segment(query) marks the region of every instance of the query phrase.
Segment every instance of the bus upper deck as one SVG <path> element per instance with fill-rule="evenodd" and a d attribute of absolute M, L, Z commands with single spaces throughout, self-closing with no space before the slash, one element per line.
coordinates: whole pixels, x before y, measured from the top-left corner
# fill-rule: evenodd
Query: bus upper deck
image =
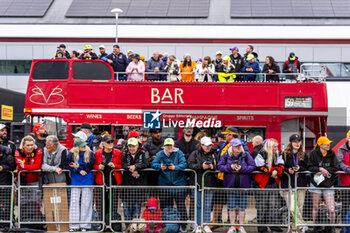
<path fill-rule="evenodd" d="M 113 69 L 109 65 L 99 60 L 90 61 L 80 60 L 33 60 L 28 85 L 25 104 L 25 114 L 31 117 L 31 122 L 45 121 L 49 122 L 54 133 L 67 143 L 71 143 L 71 133 L 84 122 L 107 129 L 116 139 L 123 136 L 123 127 L 144 127 L 144 113 L 158 111 L 161 116 L 161 123 L 164 129 L 170 136 L 177 137 L 181 135 L 181 129 L 176 122 L 188 119 L 207 120 L 209 128 L 223 129 L 223 126 L 235 126 L 239 128 L 242 135 L 248 142 L 254 135 L 259 133 L 266 137 L 272 137 L 283 141 L 285 134 L 292 132 L 303 133 L 304 139 L 315 138 L 325 133 L 328 112 L 326 84 L 321 82 L 291 83 L 267 82 L 235 82 L 231 83 L 209 82 L 164 82 L 142 81 L 115 81 Z M 216 126 L 217 120 L 221 122 L 221 127 Z"/>

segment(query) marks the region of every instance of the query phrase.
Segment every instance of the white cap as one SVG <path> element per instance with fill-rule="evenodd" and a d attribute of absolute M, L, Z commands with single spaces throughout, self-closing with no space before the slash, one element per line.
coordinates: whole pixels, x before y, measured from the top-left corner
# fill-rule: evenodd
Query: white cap
<path fill-rule="evenodd" d="M 207 146 L 208 146 L 213 144 L 210 138 L 205 136 L 205 138 L 204 136 L 201 140 L 201 144 Z"/>
<path fill-rule="evenodd" d="M 80 131 L 76 132 L 78 133 L 72 134 L 75 138 L 76 137 L 83 139 L 82 140 L 86 141 L 87 140 L 87 136 L 84 132 Z"/>
<path fill-rule="evenodd" d="M 105 48 L 105 46 L 104 45 L 100 45 L 99 48 Z"/>
<path fill-rule="evenodd" d="M 4 129 L 5 127 L 6 129 L 6 125 L 4 124 L 0 124 L 0 130 Z"/>

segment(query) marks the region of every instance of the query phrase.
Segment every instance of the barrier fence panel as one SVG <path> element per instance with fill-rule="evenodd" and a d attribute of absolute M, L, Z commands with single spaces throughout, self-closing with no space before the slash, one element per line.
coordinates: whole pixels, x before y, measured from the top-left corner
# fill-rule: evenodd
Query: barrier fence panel
<path fill-rule="evenodd" d="M 350 187 L 315 187 L 312 183 L 307 187 L 296 187 L 294 191 L 294 203 L 292 203 L 294 207 L 297 211 L 294 211 L 294 225 L 297 229 L 305 226 L 319 230 L 324 230 L 327 232 L 331 232 L 333 227 L 349 227 L 348 233 L 350 229 Z M 296 185 L 297 183 L 297 179 L 302 175 L 306 175 L 306 179 L 310 181 L 313 179 L 315 174 L 310 172 L 299 172 L 295 178 Z M 338 174 L 344 174 L 344 172 L 338 172 Z"/>
<path fill-rule="evenodd" d="M 114 232 L 126 232 L 130 228 L 134 229 L 145 230 L 148 224 L 152 222 L 155 224 L 162 223 L 164 227 L 175 229 L 182 227 L 188 227 L 188 224 L 195 224 L 197 215 L 195 205 L 197 202 L 197 198 L 196 187 L 193 182 L 193 185 L 181 186 L 156 186 L 112 185 L 110 188 L 110 214 L 109 212 L 111 228 Z M 153 213 L 148 212 L 147 208 L 147 202 L 153 197 L 158 205 L 158 209 Z M 142 176 L 142 172 L 147 173 L 153 179 L 157 179 L 156 171 L 152 169 L 145 169 L 140 173 Z M 193 176 L 187 175 L 196 182 L 195 171 L 187 169 L 183 172 L 189 174 L 189 173 L 194 174 Z"/>
<path fill-rule="evenodd" d="M 80 229 L 84 228 L 88 230 L 102 230 L 105 223 L 104 207 L 105 203 L 105 189 L 104 185 L 67 185 L 64 183 L 58 183 L 44 184 L 40 188 L 38 182 L 27 184 L 23 183 L 21 173 L 38 173 L 41 171 L 20 171 L 18 183 L 18 222 L 20 227 L 44 229 L 47 224 L 47 231 L 67 231 L 70 229 Z"/>
<path fill-rule="evenodd" d="M 0 171 L 0 173 L 4 173 L 8 174 L 9 182 L 10 180 L 9 185 L 5 185 L 5 184 L 0 186 L 0 230 L 3 229 L 8 229 L 12 227 L 13 213 L 13 202 L 14 196 L 13 198 L 14 192 L 14 176 L 13 172 L 9 171 Z"/>
<path fill-rule="evenodd" d="M 259 232 L 267 231 L 266 227 L 269 227 L 273 231 L 278 231 L 284 228 L 288 231 L 290 230 L 291 222 L 290 220 L 291 216 L 289 209 L 290 208 L 291 190 L 290 185 L 287 186 L 290 188 L 280 188 L 276 186 L 276 188 L 233 188 L 213 187 L 208 187 L 204 186 L 205 177 L 216 172 L 210 171 L 204 173 L 202 180 L 202 186 L 201 195 L 202 201 L 201 218 L 202 226 L 210 226 L 211 230 L 221 227 L 234 227 L 237 229 L 244 227 L 248 233 L 249 232 L 258 228 Z M 290 184 L 290 178 L 288 174 L 283 174 L 287 176 Z"/>

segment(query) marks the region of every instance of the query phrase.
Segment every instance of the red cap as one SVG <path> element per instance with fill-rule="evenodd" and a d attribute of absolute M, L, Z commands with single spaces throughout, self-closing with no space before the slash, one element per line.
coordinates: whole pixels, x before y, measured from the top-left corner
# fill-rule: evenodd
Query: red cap
<path fill-rule="evenodd" d="M 135 137 L 137 137 L 141 135 L 141 134 L 134 130 L 132 131 L 130 131 L 128 137 L 128 139 Z"/>
<path fill-rule="evenodd" d="M 34 125 L 33 129 L 33 133 L 36 134 L 39 129 L 45 125 L 41 123 L 38 123 Z"/>

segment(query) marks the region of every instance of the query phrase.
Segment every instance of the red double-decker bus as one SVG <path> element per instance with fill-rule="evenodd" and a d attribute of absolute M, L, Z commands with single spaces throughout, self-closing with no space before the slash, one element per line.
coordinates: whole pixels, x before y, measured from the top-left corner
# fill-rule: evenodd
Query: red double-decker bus
<path fill-rule="evenodd" d="M 205 121 L 207 134 L 212 135 L 218 130 L 223 130 L 225 126 L 234 126 L 238 128 L 242 138 L 249 143 L 255 135 L 261 135 L 266 138 L 274 138 L 286 144 L 291 133 L 300 133 L 304 138 L 306 147 L 311 147 L 317 137 L 326 133 L 327 113 L 328 109 L 326 84 L 318 82 L 298 83 L 246 82 L 223 83 L 215 82 L 182 82 L 116 81 L 113 69 L 103 61 L 69 60 L 33 60 L 26 94 L 25 111 L 29 121 L 33 124 L 37 122 L 46 122 L 49 133 L 57 135 L 64 144 L 72 145 L 72 133 L 76 132 L 82 123 L 87 122 L 101 131 L 108 130 L 116 139 L 125 137 L 128 129 L 136 128 L 143 129 L 143 113 L 158 111 L 161 115 L 161 121 L 164 136 L 181 137 L 181 129 L 177 122 L 192 119 Z"/>

